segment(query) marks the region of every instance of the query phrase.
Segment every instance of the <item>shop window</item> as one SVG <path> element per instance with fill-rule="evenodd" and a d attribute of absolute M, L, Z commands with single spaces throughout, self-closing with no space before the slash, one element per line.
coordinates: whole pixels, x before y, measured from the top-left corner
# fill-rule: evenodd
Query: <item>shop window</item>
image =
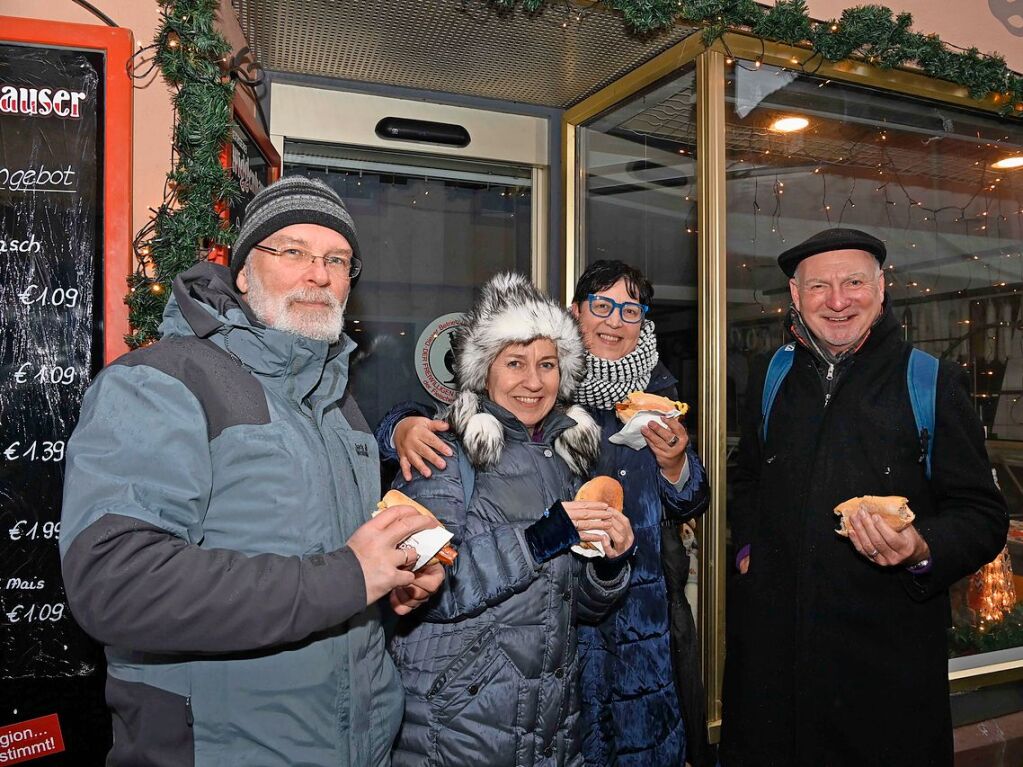
<path fill-rule="evenodd" d="M 1023 126 L 992 115 L 859 87 L 752 62 L 737 61 L 726 69 L 728 361 L 728 440 L 733 447 L 739 435 L 739 414 L 746 398 L 762 396 L 748 388 L 748 374 L 757 357 L 770 354 L 786 339 L 782 320 L 789 306 L 789 289 L 775 259 L 780 252 L 822 229 L 838 226 L 859 228 L 885 240 L 889 254 L 884 270 L 891 307 L 906 339 L 931 354 L 959 365 L 968 379 L 971 400 L 984 426 L 989 452 L 1010 508 L 1012 527 L 1005 551 L 991 566 L 953 587 L 953 627 L 948 634 L 952 668 L 1023 657 L 1023 315 L 1023 162 Z"/>
<path fill-rule="evenodd" d="M 692 430 L 696 423 L 698 348 L 696 278 L 697 256 L 696 107 L 695 66 L 688 66 L 578 129 L 578 155 L 583 192 L 580 220 L 582 268 L 599 259 L 619 259 L 642 270 L 654 285 L 654 300 L 648 317 L 656 324 L 660 358 L 678 379 L 680 396 L 692 405 L 686 424 Z"/>

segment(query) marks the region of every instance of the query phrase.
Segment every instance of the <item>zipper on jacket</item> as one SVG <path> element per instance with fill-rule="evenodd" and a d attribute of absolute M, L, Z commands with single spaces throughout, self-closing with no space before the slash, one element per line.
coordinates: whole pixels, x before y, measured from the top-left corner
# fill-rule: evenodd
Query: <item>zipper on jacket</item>
<path fill-rule="evenodd" d="M 826 408 L 830 401 L 832 395 L 831 392 L 831 388 L 833 384 L 834 370 L 835 366 L 833 363 L 829 363 L 827 372 L 825 378 L 825 400 L 824 405 Z"/>
<path fill-rule="evenodd" d="M 187 696 L 185 701 L 186 711 L 186 724 L 191 728 L 194 724 L 194 717 L 191 702 L 191 697 Z"/>
<path fill-rule="evenodd" d="M 437 678 L 427 693 L 426 698 L 430 699 L 436 695 L 443 686 L 446 681 L 446 676 L 443 674 Z"/>

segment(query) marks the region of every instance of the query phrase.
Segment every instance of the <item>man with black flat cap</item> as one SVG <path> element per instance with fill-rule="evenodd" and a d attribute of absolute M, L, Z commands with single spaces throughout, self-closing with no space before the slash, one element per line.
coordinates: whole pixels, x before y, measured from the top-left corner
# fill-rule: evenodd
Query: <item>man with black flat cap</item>
<path fill-rule="evenodd" d="M 916 765 L 951 767 L 953 760 L 945 630 L 949 623 L 948 587 L 995 557 L 1006 543 L 1007 512 L 986 455 L 983 432 L 958 365 L 941 360 L 934 393 L 933 429 L 926 436 L 918 428 L 906 374 L 911 351 L 885 297 L 885 243 L 867 233 L 851 229 L 829 229 L 782 253 L 777 261 L 789 279 L 792 302 L 786 323 L 793 340 L 788 373 L 771 378 L 766 369 L 751 378 L 729 513 L 737 567 L 730 587 L 722 746 L 722 767 Z M 881 519 L 860 512 L 852 521 L 849 539 L 836 535 L 835 505 L 862 495 L 905 496 L 916 515 L 914 523 L 897 533 Z M 768 380 L 778 383 L 773 403 L 762 396 Z"/>

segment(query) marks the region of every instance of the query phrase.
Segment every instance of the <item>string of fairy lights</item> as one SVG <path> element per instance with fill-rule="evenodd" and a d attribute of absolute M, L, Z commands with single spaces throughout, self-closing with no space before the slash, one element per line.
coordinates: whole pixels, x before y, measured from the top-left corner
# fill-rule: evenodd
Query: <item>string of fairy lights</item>
<path fill-rule="evenodd" d="M 218 0 L 160 0 L 162 19 L 153 44 L 140 50 L 128 65 L 133 77 L 144 80 L 157 68 L 174 93 L 174 123 L 171 164 L 160 203 L 151 209 L 153 216 L 133 240 L 138 269 L 128 278 L 129 345 L 134 348 L 154 341 L 172 280 L 215 247 L 227 247 L 235 236 L 222 211 L 239 193 L 219 158 L 230 131 L 234 82 L 246 80 L 229 57 L 230 47 L 214 26 Z M 726 31 L 741 29 L 759 38 L 808 48 L 805 58 L 794 57 L 793 66 L 810 73 L 823 62 L 859 57 L 882 69 L 914 65 L 930 76 L 963 85 L 978 100 L 992 94 L 1005 114 L 1023 114 L 1023 78 L 1007 69 L 1001 57 L 984 55 L 973 49 L 954 49 L 935 36 L 911 32 L 912 17 L 880 6 L 860 6 L 845 10 L 837 21 L 815 22 L 809 18 L 804 0 L 781 0 L 767 9 L 750 0 L 463 0 L 466 13 L 493 8 L 499 17 L 520 8 L 541 17 L 549 10 L 562 27 L 583 23 L 600 5 L 620 14 L 630 30 L 641 37 L 676 23 L 702 25 L 705 45 L 721 39 Z M 784 182 L 776 178 L 774 222 L 779 225 Z M 687 230 L 696 234 L 695 217 L 687 219 Z M 749 66 L 759 68 L 764 61 L 759 56 Z M 739 66 L 748 66 L 729 55 L 727 59 Z"/>
<path fill-rule="evenodd" d="M 1006 174 L 1023 165 L 1023 149 L 1004 159 L 1006 136 L 999 142 L 980 142 L 975 149 L 989 158 L 973 161 L 976 175 L 967 201 L 941 205 L 927 205 L 905 180 L 898 164 L 891 155 L 890 128 L 880 127 L 874 134 L 873 143 L 878 150 L 878 161 L 874 164 L 875 182 L 870 184 L 868 167 L 852 158 L 863 155 L 862 145 L 867 139 L 861 138 L 844 148 L 837 158 L 816 159 L 797 155 L 795 168 L 785 168 L 784 163 L 793 161 L 793 153 L 775 152 L 782 171 L 800 173 L 812 166 L 812 174 L 820 179 L 820 219 L 830 225 L 848 224 L 846 217 L 856 208 L 857 184 L 868 194 L 870 189 L 883 198 L 883 211 L 889 233 L 901 233 L 900 246 L 910 252 L 918 248 L 920 233 L 929 229 L 933 237 L 956 229 L 962 237 L 994 237 L 996 242 L 1019 241 L 1023 232 L 1023 203 L 1018 199 L 1020 184 L 1011 184 L 1009 194 L 1018 197 L 1009 203 L 1003 190 Z M 757 134 L 761 149 L 753 149 L 754 136 L 751 132 L 746 156 L 730 162 L 730 171 L 747 163 L 751 168 L 763 170 L 772 162 L 769 132 Z M 890 264 L 887 269 L 888 285 L 924 296 L 932 293 L 941 274 L 932 274 L 932 283 L 928 285 Z M 775 167 L 772 188 L 774 208 L 770 213 L 770 231 L 783 246 L 786 240 L 782 227 L 785 184 Z M 961 258 L 972 262 L 981 261 L 989 271 L 993 262 L 1001 258 L 1023 260 L 1019 247 L 1003 248 L 989 254 L 970 249 Z M 754 176 L 750 210 L 750 244 L 756 243 L 760 234 L 758 220 L 762 214 L 759 178 Z M 1019 290 L 1004 279 L 992 278 L 986 286 Z M 739 268 L 754 274 L 754 266 L 747 261 Z M 843 193 L 835 194 L 834 185 L 848 183 Z M 969 283 L 955 294 L 968 294 L 974 286 Z M 896 221 L 896 213 L 906 211 L 902 223 Z M 806 218 L 808 211 L 802 209 L 796 219 Z M 931 190 L 940 200 L 945 191 Z M 1023 283 L 1023 270 L 1014 282 Z M 936 154 L 929 162 L 942 162 Z M 759 286 L 753 284 L 754 294 L 759 294 Z M 891 197 L 894 188 L 898 199 Z M 1016 220 L 1009 226 L 1010 216 Z"/>

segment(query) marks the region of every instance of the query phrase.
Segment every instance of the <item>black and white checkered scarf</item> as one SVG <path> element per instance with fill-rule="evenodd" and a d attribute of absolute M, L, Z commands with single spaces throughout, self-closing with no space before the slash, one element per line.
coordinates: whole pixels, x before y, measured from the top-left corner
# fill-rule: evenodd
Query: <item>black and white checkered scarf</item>
<path fill-rule="evenodd" d="M 644 391 L 649 383 L 652 371 L 659 359 L 653 321 L 644 320 L 636 348 L 625 356 L 617 360 L 602 359 L 588 352 L 585 357 L 586 373 L 577 390 L 574 398 L 577 403 L 603 410 L 612 409 L 616 403 L 625 399 L 627 395 L 635 391 Z"/>

